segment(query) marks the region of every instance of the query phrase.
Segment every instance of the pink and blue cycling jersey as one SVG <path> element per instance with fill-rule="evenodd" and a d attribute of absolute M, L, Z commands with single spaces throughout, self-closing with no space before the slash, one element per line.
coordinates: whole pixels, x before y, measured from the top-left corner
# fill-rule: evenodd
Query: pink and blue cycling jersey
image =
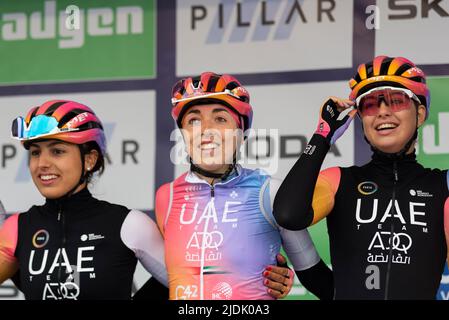
<path fill-rule="evenodd" d="M 281 232 L 272 215 L 270 200 L 270 177 L 259 170 L 244 169 L 238 166 L 236 172 L 225 181 L 217 183 L 212 186 L 191 172 L 185 173 L 171 183 L 163 185 L 158 191 L 156 197 L 156 214 L 158 225 L 165 239 L 165 258 L 169 279 L 170 299 L 272 299 L 263 283 L 262 273 L 267 265 L 276 264 L 276 256 L 281 250 Z M 295 265 L 295 270 L 309 268 L 318 262 L 319 258 L 312 244 L 306 241 L 304 247 L 296 250 L 302 254 L 310 252 L 301 262 L 302 266 Z"/>

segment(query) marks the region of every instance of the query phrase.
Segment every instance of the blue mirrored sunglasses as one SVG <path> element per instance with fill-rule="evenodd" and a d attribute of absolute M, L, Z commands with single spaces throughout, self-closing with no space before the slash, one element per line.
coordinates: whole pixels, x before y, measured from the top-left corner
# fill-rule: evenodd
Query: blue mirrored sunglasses
<path fill-rule="evenodd" d="M 67 129 L 62 129 L 58 128 L 58 121 L 54 117 L 43 115 L 39 115 L 34 117 L 28 126 L 25 121 L 21 116 L 15 119 L 12 124 L 11 132 L 13 138 L 20 140 L 25 140 L 34 139 L 45 136 L 50 135 L 57 134 L 62 132 L 77 131 L 79 128 Z"/>

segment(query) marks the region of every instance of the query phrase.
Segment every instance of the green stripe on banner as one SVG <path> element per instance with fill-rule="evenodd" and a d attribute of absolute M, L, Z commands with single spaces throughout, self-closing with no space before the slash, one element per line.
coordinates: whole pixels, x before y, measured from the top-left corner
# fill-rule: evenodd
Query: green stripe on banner
<path fill-rule="evenodd" d="M 20 1 L 0 1 L 0 48 L 3 62 L 0 66 L 0 84 L 13 84 L 51 82 L 152 78 L 156 77 L 156 5 L 154 0 L 58 0 L 24 0 Z"/>
<path fill-rule="evenodd" d="M 431 105 L 429 117 L 425 123 L 420 129 L 419 136 L 419 143 L 418 160 L 424 167 L 446 169 L 449 167 L 449 92 L 449 77 L 432 77 L 428 79 L 428 83 L 431 93 Z"/>

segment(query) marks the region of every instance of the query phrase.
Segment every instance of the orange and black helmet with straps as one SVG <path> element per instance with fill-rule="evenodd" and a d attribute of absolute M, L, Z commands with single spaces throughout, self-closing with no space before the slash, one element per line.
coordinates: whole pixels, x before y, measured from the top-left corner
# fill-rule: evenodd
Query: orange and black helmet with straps
<path fill-rule="evenodd" d="M 422 105 L 426 107 L 427 113 L 426 117 L 428 117 L 430 109 L 430 93 L 426 81 L 426 77 L 423 71 L 412 62 L 406 58 L 400 57 L 376 56 L 373 61 L 359 65 L 357 72 L 349 82 L 351 90 L 350 99 L 354 100 L 360 95 L 375 87 L 384 86 L 389 86 L 405 88 L 411 90 L 419 99 Z"/>
<path fill-rule="evenodd" d="M 190 77 L 179 80 L 174 86 L 172 90 L 172 104 L 173 108 L 171 113 L 178 126 L 181 127 L 181 121 L 187 110 L 192 106 L 199 102 L 208 101 L 222 104 L 226 106 L 236 113 L 239 117 L 243 118 L 242 129 L 244 131 L 251 128 L 253 113 L 250 103 L 250 97 L 248 92 L 235 77 L 227 74 L 220 75 L 212 72 L 205 72 L 196 77 Z"/>

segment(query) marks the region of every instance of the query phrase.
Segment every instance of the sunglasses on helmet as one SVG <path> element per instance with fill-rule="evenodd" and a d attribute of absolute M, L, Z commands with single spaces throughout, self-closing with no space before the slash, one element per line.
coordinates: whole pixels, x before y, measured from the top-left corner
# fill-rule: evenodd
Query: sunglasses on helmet
<path fill-rule="evenodd" d="M 32 139 L 36 139 L 41 137 L 67 132 L 78 131 L 80 128 L 64 128 L 62 129 L 58 127 L 58 121 L 54 117 L 43 115 L 39 115 L 34 117 L 28 125 L 22 117 L 18 117 L 15 119 L 13 121 L 11 129 L 12 137 L 21 141 Z"/>

